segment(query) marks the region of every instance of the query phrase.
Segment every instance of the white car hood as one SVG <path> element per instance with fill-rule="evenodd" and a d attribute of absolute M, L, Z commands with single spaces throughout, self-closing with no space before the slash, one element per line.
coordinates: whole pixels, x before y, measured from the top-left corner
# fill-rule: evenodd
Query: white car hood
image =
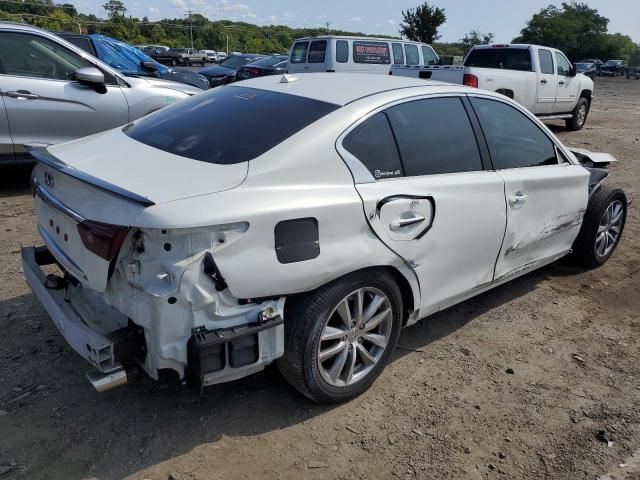
<path fill-rule="evenodd" d="M 132 139 L 123 132 L 121 127 L 112 130 L 47 148 L 50 153 L 69 166 L 91 176 L 144 197 L 156 204 L 228 190 L 240 185 L 247 178 L 248 162 L 229 165 L 223 165 L 194 160 L 179 156 L 151 147 Z"/>

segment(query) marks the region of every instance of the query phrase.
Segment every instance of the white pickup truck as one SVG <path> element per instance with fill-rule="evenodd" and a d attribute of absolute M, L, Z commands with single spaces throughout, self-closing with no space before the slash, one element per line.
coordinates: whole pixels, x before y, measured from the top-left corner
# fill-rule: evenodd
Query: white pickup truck
<path fill-rule="evenodd" d="M 584 126 L 592 101 L 594 85 L 593 81 L 584 75 L 577 73 L 574 66 L 561 51 L 548 47 L 520 44 L 492 44 L 473 47 L 464 59 L 463 66 L 446 65 L 422 66 L 393 65 L 389 74 L 438 80 L 454 83 L 458 83 L 503 94 L 517 101 L 543 120 L 551 120 L 564 119 L 569 130 L 579 130 Z"/>

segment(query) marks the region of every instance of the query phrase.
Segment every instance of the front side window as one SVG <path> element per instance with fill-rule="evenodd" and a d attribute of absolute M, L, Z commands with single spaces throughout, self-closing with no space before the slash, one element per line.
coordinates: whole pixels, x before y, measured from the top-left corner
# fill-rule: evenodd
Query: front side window
<path fill-rule="evenodd" d="M 389 45 L 387 42 L 359 41 L 353 41 L 353 60 L 355 63 L 376 64 L 390 64 L 391 60 Z"/>
<path fill-rule="evenodd" d="M 62 80 L 72 80 L 75 70 L 84 67 L 93 67 L 94 65 L 68 49 L 48 39 L 36 35 L 8 32 L 0 32 L 0 57 L 5 74 L 10 75 L 35 78 Z"/>
<path fill-rule="evenodd" d="M 381 179 L 402 176 L 402 169 L 394 138 L 386 115 L 382 113 L 377 113 L 353 129 L 343 141 L 342 146 L 355 157 L 360 160 L 376 179 Z"/>
<path fill-rule="evenodd" d="M 386 112 L 389 118 L 398 146 L 405 176 L 415 176 L 474 171 L 481 171 L 483 167 L 475 135 L 463 104 L 459 98 L 451 97 L 412 101 L 391 107 Z"/>
<path fill-rule="evenodd" d="M 424 65 L 434 65 L 438 63 L 438 58 L 435 52 L 431 47 L 427 45 L 423 45 L 421 48 L 423 53 Z"/>
<path fill-rule="evenodd" d="M 474 109 L 477 114 L 489 148 L 492 159 L 496 168 L 505 169 L 559 164 L 558 163 L 553 143 L 534 122 L 521 112 L 511 106 L 499 101 L 470 97 Z"/>
<path fill-rule="evenodd" d="M 337 109 L 338 105 L 284 93 L 236 86 L 223 86 L 194 96 L 167 107 L 151 116 L 145 117 L 123 129 L 129 137 L 144 144 L 172 154 L 191 159 L 216 164 L 234 164 L 249 161 L 261 155 L 312 123 Z M 279 116 L 273 121 L 264 121 L 264 112 L 277 111 Z"/>
<path fill-rule="evenodd" d="M 556 59 L 558 72 L 558 75 L 565 76 L 570 76 L 571 66 L 567 59 L 560 53 L 556 52 Z"/>
<path fill-rule="evenodd" d="M 538 52 L 539 61 L 540 65 L 540 69 L 541 73 L 546 74 L 554 74 L 554 68 L 552 55 L 550 51 L 545 49 L 539 49 Z"/>
<path fill-rule="evenodd" d="M 417 45 L 405 44 L 406 64 L 409 65 L 419 65 L 419 55 Z"/>
<path fill-rule="evenodd" d="M 336 43 L 336 61 L 340 63 L 344 63 L 348 62 L 349 56 L 349 50 L 348 41 L 342 40 L 337 40 Z"/>
<path fill-rule="evenodd" d="M 326 49 L 327 42 L 323 40 L 324 41 L 312 41 L 310 45 L 308 57 L 308 63 L 325 63 Z"/>
<path fill-rule="evenodd" d="M 398 43 L 393 43 L 392 46 L 393 50 L 394 64 L 404 64 L 404 53 L 402 44 Z"/>
<path fill-rule="evenodd" d="M 306 63 L 308 47 L 310 42 L 297 42 L 294 46 L 291 53 L 291 58 L 290 63 Z"/>

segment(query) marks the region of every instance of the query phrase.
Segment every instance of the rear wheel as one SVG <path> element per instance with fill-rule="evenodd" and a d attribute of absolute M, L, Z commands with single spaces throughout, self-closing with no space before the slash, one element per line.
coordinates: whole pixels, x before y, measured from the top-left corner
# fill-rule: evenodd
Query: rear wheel
<path fill-rule="evenodd" d="M 186 58 L 185 60 L 184 58 L 184 65 L 186 66 L 190 66 L 191 64 L 190 59 Z"/>
<path fill-rule="evenodd" d="M 202 67 L 205 67 L 207 63 L 207 60 L 206 59 L 202 59 L 201 64 Z"/>
<path fill-rule="evenodd" d="M 627 200 L 624 192 L 620 189 L 603 185 L 594 193 L 589 202 L 580 232 L 573 245 L 573 257 L 578 264 L 591 268 L 604 264 L 613 253 L 619 242 L 626 222 L 627 206 Z"/>
<path fill-rule="evenodd" d="M 589 101 L 585 98 L 580 98 L 574 109 L 573 114 L 571 118 L 566 120 L 566 128 L 571 131 L 576 131 L 581 129 L 584 125 L 586 121 L 589 109 Z"/>
<path fill-rule="evenodd" d="M 177 64 L 176 60 L 175 59 L 171 59 L 170 63 L 172 66 L 176 66 Z"/>
<path fill-rule="evenodd" d="M 285 310 L 285 354 L 278 362 L 279 369 L 287 381 L 295 388 L 312 400 L 321 403 L 337 403 L 352 399 L 366 390 L 384 369 L 399 338 L 402 320 L 402 299 L 398 286 L 391 275 L 383 271 L 368 271 L 350 275 L 329 284 L 303 297 L 290 300 Z"/>

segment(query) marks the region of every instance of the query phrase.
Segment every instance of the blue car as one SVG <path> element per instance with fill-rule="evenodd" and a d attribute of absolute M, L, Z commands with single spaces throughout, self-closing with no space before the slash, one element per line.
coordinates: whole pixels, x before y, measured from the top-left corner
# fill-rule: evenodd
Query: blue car
<path fill-rule="evenodd" d="M 191 85 L 204 90 L 210 88 L 209 81 L 204 76 L 190 70 L 170 68 L 154 60 L 138 49 L 126 43 L 104 35 L 94 34 L 85 35 L 67 32 L 56 32 L 57 35 L 94 56 L 125 75 L 130 76 L 141 76 L 154 77 Z"/>

